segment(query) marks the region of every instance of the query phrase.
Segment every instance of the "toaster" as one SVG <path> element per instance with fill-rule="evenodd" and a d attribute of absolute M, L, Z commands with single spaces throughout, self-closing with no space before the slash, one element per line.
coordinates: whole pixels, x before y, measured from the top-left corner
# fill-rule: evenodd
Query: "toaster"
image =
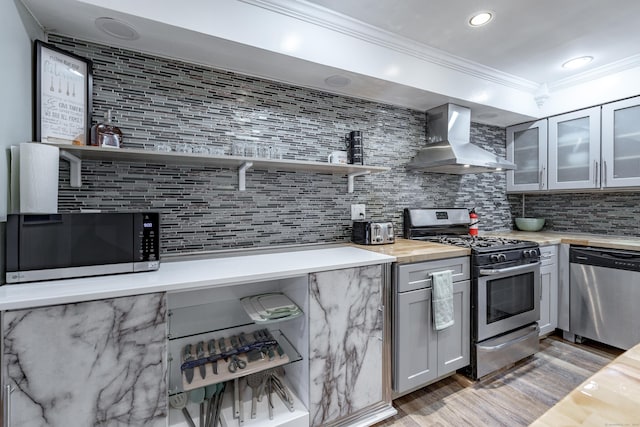
<path fill-rule="evenodd" d="M 352 234 L 352 242 L 358 244 L 367 245 L 390 244 L 395 242 L 393 222 L 375 222 L 364 220 L 353 221 Z"/>

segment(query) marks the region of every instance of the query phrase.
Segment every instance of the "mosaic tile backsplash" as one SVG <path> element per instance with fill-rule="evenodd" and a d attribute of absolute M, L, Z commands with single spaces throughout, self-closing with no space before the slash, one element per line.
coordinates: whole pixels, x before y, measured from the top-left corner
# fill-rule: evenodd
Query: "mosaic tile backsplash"
<path fill-rule="evenodd" d="M 399 234 L 402 229 L 402 209 L 406 207 L 475 207 L 480 217 L 482 231 L 511 229 L 513 196 L 506 197 L 505 174 L 447 175 L 407 171 L 405 166 L 425 142 L 425 112 L 326 93 L 215 69 L 50 34 L 49 42 L 93 61 L 93 123 L 99 122 L 108 109 L 112 109 L 116 123 L 124 134 L 124 147 L 152 150 L 159 144 L 217 147 L 230 154 L 233 141 L 254 141 L 279 147 L 285 159 L 326 161 L 329 152 L 344 148 L 343 135 L 351 130 L 361 130 L 364 135 L 365 164 L 391 167 L 389 172 L 356 178 L 355 193 L 348 194 L 346 176 L 301 172 L 250 170 L 247 174 L 246 192 L 237 191 L 237 171 L 213 167 L 193 167 L 135 162 L 83 161 L 83 188 L 70 188 L 68 163 L 61 162 L 59 197 L 60 212 L 76 211 L 82 208 L 109 211 L 155 210 L 162 214 L 162 254 L 169 254 L 286 244 L 349 241 L 351 231 L 350 204 L 365 203 L 369 219 L 394 221 Z M 471 142 L 501 156 L 505 156 L 505 129 L 472 123 Z"/>
<path fill-rule="evenodd" d="M 640 237 L 640 225 L 638 221 L 640 217 L 640 192 L 599 193 L 601 192 L 571 194 L 570 193 L 554 194 L 525 195 L 525 213 L 527 217 L 541 217 L 547 219 L 543 231 L 552 231 L 601 234 L 615 236 Z M 522 216 L 522 195 L 509 195 L 514 218 Z"/>

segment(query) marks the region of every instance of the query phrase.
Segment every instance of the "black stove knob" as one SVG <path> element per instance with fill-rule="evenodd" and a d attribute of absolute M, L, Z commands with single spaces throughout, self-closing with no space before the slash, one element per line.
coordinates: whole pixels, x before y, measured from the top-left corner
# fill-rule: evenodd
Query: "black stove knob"
<path fill-rule="evenodd" d="M 499 262 L 499 255 L 495 254 L 492 254 L 490 257 L 490 261 L 495 263 L 498 262 Z"/>
<path fill-rule="evenodd" d="M 523 256 L 526 258 L 534 258 L 538 256 L 538 253 L 536 249 L 530 249 L 532 250 L 527 250 L 523 251 Z"/>
<path fill-rule="evenodd" d="M 507 260 L 507 258 L 505 254 L 499 254 L 498 256 L 498 260 L 501 262 L 506 262 Z"/>

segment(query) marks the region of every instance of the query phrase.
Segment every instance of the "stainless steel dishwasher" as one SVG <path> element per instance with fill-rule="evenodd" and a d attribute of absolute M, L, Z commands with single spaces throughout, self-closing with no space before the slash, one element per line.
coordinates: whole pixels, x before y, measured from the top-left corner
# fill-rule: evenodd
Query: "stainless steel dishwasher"
<path fill-rule="evenodd" d="M 628 349 L 640 342 L 640 267 L 640 251 L 634 251 L 570 246 L 570 331 L 580 337 L 588 338 L 623 349 Z"/>

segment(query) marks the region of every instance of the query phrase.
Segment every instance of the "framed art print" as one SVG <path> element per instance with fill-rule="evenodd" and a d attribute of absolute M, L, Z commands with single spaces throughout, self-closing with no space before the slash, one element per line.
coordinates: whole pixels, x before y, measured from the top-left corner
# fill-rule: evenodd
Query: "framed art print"
<path fill-rule="evenodd" d="M 35 141 L 42 142 L 81 145 L 87 145 L 91 119 L 92 67 L 91 61 L 65 51 L 36 39 L 35 44 L 36 55 L 35 68 Z"/>

